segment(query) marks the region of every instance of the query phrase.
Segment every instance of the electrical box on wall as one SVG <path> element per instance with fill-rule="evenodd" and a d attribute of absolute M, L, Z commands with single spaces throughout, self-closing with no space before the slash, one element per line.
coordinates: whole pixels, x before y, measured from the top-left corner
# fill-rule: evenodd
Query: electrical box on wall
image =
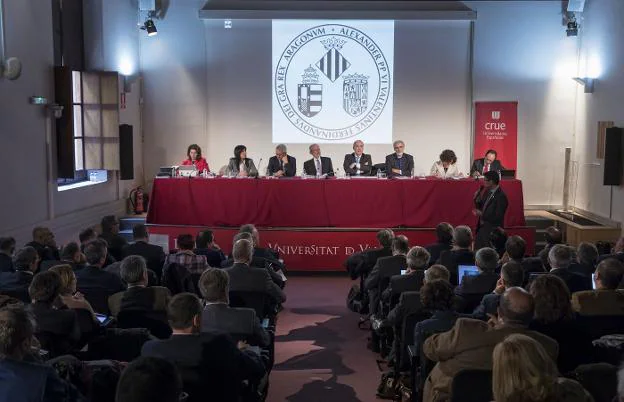
<path fill-rule="evenodd" d="M 155 11 L 156 7 L 156 0 L 139 0 L 139 10 L 142 11 Z"/>

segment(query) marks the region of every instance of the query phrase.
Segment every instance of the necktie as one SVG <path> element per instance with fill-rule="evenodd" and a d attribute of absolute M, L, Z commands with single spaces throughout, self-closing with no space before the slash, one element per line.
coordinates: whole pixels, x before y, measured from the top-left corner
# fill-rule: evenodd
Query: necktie
<path fill-rule="evenodd" d="M 402 161 L 403 161 L 402 157 L 400 158 L 399 159 L 399 171 L 400 169 L 402 174 L 403 167 L 402 169 L 403 164 Z"/>
<path fill-rule="evenodd" d="M 484 173 L 486 173 L 490 171 L 490 164 L 485 163 L 487 164 L 485 164 Z"/>
<path fill-rule="evenodd" d="M 355 161 L 358 165 L 360 162 L 360 156 L 356 156 L 355 159 Z"/>
<path fill-rule="evenodd" d="M 317 174 L 322 174 L 320 161 L 319 159 L 315 159 Z"/>

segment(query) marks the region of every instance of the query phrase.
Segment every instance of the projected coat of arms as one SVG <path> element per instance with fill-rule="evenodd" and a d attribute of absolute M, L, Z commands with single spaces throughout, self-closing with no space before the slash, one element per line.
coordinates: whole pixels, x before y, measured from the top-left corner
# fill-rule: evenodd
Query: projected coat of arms
<path fill-rule="evenodd" d="M 310 137 L 328 141 L 336 141 L 356 136 L 371 128 L 383 113 L 391 96 L 392 69 L 381 47 L 364 30 L 337 23 L 317 25 L 293 35 L 292 40 L 282 49 L 280 58 L 274 59 L 274 103 L 288 120 L 296 129 Z"/>

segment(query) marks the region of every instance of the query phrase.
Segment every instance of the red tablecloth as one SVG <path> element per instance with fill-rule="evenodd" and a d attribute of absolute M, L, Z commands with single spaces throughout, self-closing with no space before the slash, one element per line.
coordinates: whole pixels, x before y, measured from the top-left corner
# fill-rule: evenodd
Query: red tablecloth
<path fill-rule="evenodd" d="M 353 228 L 404 227 L 434 227 L 440 222 L 445 221 L 455 225 L 464 224 L 475 227 L 477 218 L 472 214 L 472 198 L 481 183 L 471 179 L 458 180 L 422 179 L 393 180 L 361 179 L 331 179 L 323 180 L 294 178 L 290 179 L 158 178 L 154 181 L 147 220 L 150 224 L 228 227 L 250 223 L 265 227 L 348 227 Z M 509 200 L 505 221 L 505 227 L 525 226 L 523 203 L 522 183 L 518 180 L 503 180 L 501 185 Z"/>

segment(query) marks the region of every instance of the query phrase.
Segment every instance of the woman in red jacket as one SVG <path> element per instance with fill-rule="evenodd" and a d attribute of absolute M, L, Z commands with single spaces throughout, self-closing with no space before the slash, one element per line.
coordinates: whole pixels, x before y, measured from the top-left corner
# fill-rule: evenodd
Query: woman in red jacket
<path fill-rule="evenodd" d="M 202 157 L 201 152 L 201 148 L 196 144 L 190 144 L 187 150 L 187 154 L 188 158 L 181 162 L 181 165 L 195 165 L 199 173 L 202 173 L 205 168 L 208 173 L 210 170 L 207 161 Z"/>

